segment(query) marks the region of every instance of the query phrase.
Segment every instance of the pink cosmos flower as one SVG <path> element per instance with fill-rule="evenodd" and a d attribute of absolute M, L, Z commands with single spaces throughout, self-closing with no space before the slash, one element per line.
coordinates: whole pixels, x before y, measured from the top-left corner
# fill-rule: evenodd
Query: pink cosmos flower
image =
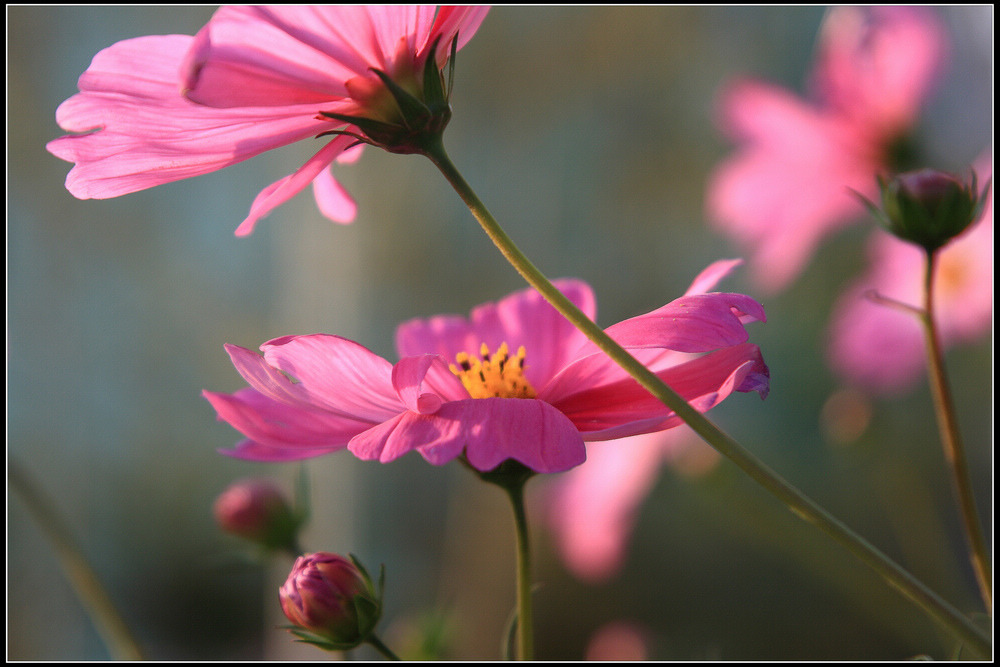
<path fill-rule="evenodd" d="M 888 394 L 905 390 L 919 379 L 926 362 L 926 348 L 921 326 L 914 315 L 870 300 L 865 294 L 873 290 L 882 296 L 916 307 L 922 307 L 925 264 L 924 250 L 879 230 L 869 244 L 870 266 L 868 272 L 850 286 L 840 298 L 834 309 L 829 351 L 830 364 L 846 381 L 875 393 Z M 935 316 L 943 346 L 976 339 L 990 329 L 992 321 L 993 281 L 993 225 L 991 188 L 981 219 L 939 251 L 935 287 Z M 991 155 L 984 155 L 973 166 L 981 183 L 991 177 Z"/>
<path fill-rule="evenodd" d="M 104 199 L 215 171 L 262 153 L 346 125 L 319 114 L 327 112 L 383 119 L 392 100 L 372 68 L 378 69 L 405 87 L 413 87 L 436 43 L 446 46 L 437 50 L 438 66 L 443 66 L 453 38 L 459 49 L 474 35 L 489 8 L 485 7 L 389 6 L 280 6 L 223 6 L 196 36 L 178 35 L 148 36 L 122 41 L 98 53 L 79 81 L 80 92 L 62 103 L 55 114 L 62 129 L 77 133 L 51 141 L 46 148 L 59 158 L 75 163 L 65 185 L 75 197 Z M 311 184 L 321 213 L 335 222 L 351 222 L 356 205 L 330 173 L 330 163 L 356 160 L 358 151 L 344 152 L 356 141 L 347 135 L 328 140 L 299 170 L 264 189 L 253 202 L 250 213 L 235 233 L 249 235 L 257 221 Z"/>
<path fill-rule="evenodd" d="M 707 190 L 707 214 L 712 223 L 752 252 L 751 271 L 758 284 L 772 292 L 783 288 L 799 273 L 823 237 L 859 219 L 865 211 L 849 190 L 875 198 L 875 174 L 893 166 L 893 153 L 904 141 L 942 65 L 946 43 L 942 26 L 928 8 L 900 7 L 836 7 L 830 10 L 821 33 L 812 81 L 815 96 L 809 102 L 782 88 L 760 81 L 742 80 L 729 84 L 723 91 L 719 106 L 721 128 L 739 144 L 739 150 L 713 172 Z"/>
<path fill-rule="evenodd" d="M 678 462 L 685 458 L 698 460 L 697 471 L 702 472 L 718 460 L 718 454 L 685 426 L 668 431 L 624 438 L 611 445 L 590 446 L 586 463 L 552 480 L 545 490 L 546 517 L 554 535 L 557 548 L 568 569 L 581 579 L 594 582 L 606 580 L 617 572 L 625 557 L 627 542 L 642 502 L 656 483 L 663 463 Z M 713 264 L 713 271 L 703 272 L 685 294 L 697 294 L 711 289 L 740 262 L 732 261 Z"/>
<path fill-rule="evenodd" d="M 226 347 L 235 366 L 250 386 L 233 394 L 203 392 L 220 417 L 247 437 L 229 454 L 248 460 L 285 461 L 313 457 L 347 448 L 361 459 L 388 462 L 416 449 L 431 464 L 440 465 L 462 455 L 477 470 L 489 471 L 511 458 L 540 473 L 560 472 L 581 464 L 586 458 L 584 441 L 608 440 L 672 428 L 683 422 L 604 355 L 535 291 L 528 289 L 474 309 L 468 319 L 449 315 L 407 322 L 399 327 L 396 338 L 400 361 L 394 365 L 352 341 L 332 335 L 285 336 L 263 344 L 263 356 L 233 344 Z M 769 374 L 757 346 L 749 343 L 744 323 L 765 319 L 763 308 L 748 296 L 725 293 L 697 293 L 684 296 L 652 312 L 616 324 L 606 331 L 699 410 L 708 410 L 734 391 L 768 393 Z M 592 319 L 596 314 L 592 289 L 579 280 L 560 280 L 556 286 Z"/>

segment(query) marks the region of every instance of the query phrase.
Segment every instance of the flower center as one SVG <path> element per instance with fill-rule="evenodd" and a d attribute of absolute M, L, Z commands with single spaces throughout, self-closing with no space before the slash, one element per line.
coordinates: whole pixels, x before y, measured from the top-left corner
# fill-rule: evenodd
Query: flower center
<path fill-rule="evenodd" d="M 460 380 L 472 398 L 535 398 L 536 392 L 525 377 L 523 372 L 526 353 L 522 345 L 511 359 L 507 343 L 502 343 L 496 352 L 491 354 L 488 346 L 483 342 L 480 351 L 480 357 L 471 356 L 465 352 L 457 353 L 456 358 L 457 365 L 450 363 L 449 368 Z"/>

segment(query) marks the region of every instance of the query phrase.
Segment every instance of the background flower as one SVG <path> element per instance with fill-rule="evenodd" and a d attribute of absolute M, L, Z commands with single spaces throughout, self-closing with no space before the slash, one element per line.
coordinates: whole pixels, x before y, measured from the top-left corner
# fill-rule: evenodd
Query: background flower
<path fill-rule="evenodd" d="M 373 113 L 371 96 L 378 94 L 370 68 L 378 68 L 393 76 L 419 72 L 435 39 L 447 45 L 460 33 L 459 48 L 474 35 L 488 7 L 386 6 L 281 6 L 223 6 L 196 36 L 174 35 L 140 37 L 120 42 L 99 52 L 79 81 L 80 93 L 66 100 L 57 111 L 57 122 L 65 130 L 77 133 L 49 142 L 46 148 L 56 156 L 76 164 L 65 180 L 67 189 L 79 199 L 115 197 L 176 180 L 212 172 L 270 150 L 340 127 L 318 114 L 322 111 L 365 115 Z M 332 161 L 354 161 L 358 152 L 344 153 L 356 140 L 344 135 L 331 139 L 296 172 L 266 187 L 254 200 L 249 215 L 236 230 L 237 236 L 251 233 L 257 221 L 312 183 L 320 211 L 333 221 L 350 222 L 355 216 L 355 203 L 329 172 Z M 446 48 L 438 57 L 443 65 Z"/>
<path fill-rule="evenodd" d="M 766 290 L 781 290 L 799 274 L 823 237 L 861 218 L 864 211 L 851 193 L 851 189 L 871 198 L 875 193 L 875 175 L 886 168 L 897 168 L 918 113 L 942 64 L 946 40 L 938 18 L 927 8 L 901 7 L 875 8 L 835 7 L 829 11 L 819 38 L 815 68 L 812 75 L 813 100 L 803 100 L 783 88 L 765 82 L 743 79 L 727 84 L 719 100 L 719 121 L 723 131 L 739 144 L 737 152 L 719 166 L 711 176 L 707 192 L 707 213 L 712 223 L 751 252 L 750 266 L 755 280 Z"/>

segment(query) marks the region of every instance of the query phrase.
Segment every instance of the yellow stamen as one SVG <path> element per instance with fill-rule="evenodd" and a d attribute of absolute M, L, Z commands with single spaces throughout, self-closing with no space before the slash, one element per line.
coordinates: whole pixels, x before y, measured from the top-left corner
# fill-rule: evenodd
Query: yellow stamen
<path fill-rule="evenodd" d="M 450 370 L 460 379 L 472 398 L 534 398 L 537 394 L 524 375 L 524 365 L 526 353 L 524 346 L 520 346 L 515 357 L 510 358 L 508 344 L 503 342 L 495 353 L 491 354 L 487 345 L 483 343 L 480 349 L 480 359 L 465 352 L 457 353 L 456 358 L 457 365 L 453 364 L 449 365 Z"/>

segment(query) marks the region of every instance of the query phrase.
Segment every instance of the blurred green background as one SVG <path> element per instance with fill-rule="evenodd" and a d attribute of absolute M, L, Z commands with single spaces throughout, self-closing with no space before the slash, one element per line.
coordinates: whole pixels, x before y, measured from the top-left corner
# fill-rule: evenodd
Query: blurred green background
<path fill-rule="evenodd" d="M 243 385 L 221 347 L 228 342 L 252 348 L 278 335 L 326 332 L 344 335 L 393 360 L 393 327 L 411 317 L 458 312 L 523 287 L 428 160 L 368 150 L 358 163 L 335 171 L 360 204 L 356 223 L 340 227 L 321 218 L 309 192 L 277 210 L 247 239 L 232 235 L 259 189 L 296 169 L 317 146 L 297 144 L 219 172 L 111 200 L 77 201 L 62 187 L 69 165 L 45 152 L 45 142 L 62 134 L 53 116 L 97 51 L 119 40 L 148 34 L 195 33 L 211 16 L 213 7 L 8 7 L 7 415 L 8 457 L 25 468 L 60 508 L 150 658 L 236 660 L 326 657 L 313 647 L 294 645 L 283 629 L 276 593 L 291 561 L 256 566 L 238 560 L 243 546 L 214 528 L 210 503 L 231 481 L 248 476 L 274 476 L 290 490 L 299 466 L 250 464 L 218 455 L 240 436 L 215 418 L 200 390 L 234 391 Z M 801 92 L 823 7 L 497 7 L 458 58 L 447 147 L 457 165 L 514 239 L 548 276 L 578 276 L 595 287 L 603 326 L 657 307 L 680 295 L 702 267 L 737 250 L 703 223 L 706 175 L 730 149 L 711 122 L 713 96 L 727 77 L 751 73 Z M 833 542 L 795 517 L 725 460 L 710 475 L 695 479 L 665 471 L 641 512 L 622 573 L 601 586 L 576 581 L 560 564 L 542 522 L 535 522 L 537 652 L 542 659 L 581 659 L 591 633 L 607 621 L 625 619 L 644 629 L 654 659 L 894 659 L 920 655 L 949 658 L 952 644 L 925 616 Z M 864 432 L 837 438 L 821 414 L 839 385 L 822 357 L 829 312 L 838 292 L 862 269 L 869 222 L 832 237 L 789 291 L 763 300 L 770 321 L 751 330 L 772 371 L 772 393 L 763 404 L 753 395 L 737 395 L 712 412 L 713 419 L 761 458 L 966 613 L 980 608 L 952 501 L 927 390 L 923 385 L 893 401 L 875 400 Z M 384 562 L 389 577 L 383 633 L 399 645 L 420 617 L 434 608 L 450 612 L 448 658 L 495 659 L 513 598 L 513 533 L 505 499 L 456 465 L 434 468 L 413 454 L 389 465 L 359 462 L 346 452 L 308 462 L 316 517 L 304 539 L 307 549 L 356 553 L 370 568 Z M 101 660 L 110 656 L 60 570 L 48 541 L 16 493 L 7 491 L 8 660 Z M 960 168 L 992 142 L 992 6 L 942 8 L 952 42 L 951 67 L 920 121 L 921 139 L 939 167 Z M 992 527 L 992 336 L 949 352 L 948 359 L 982 514 Z M 755 294 L 739 271 L 723 288 Z"/>

